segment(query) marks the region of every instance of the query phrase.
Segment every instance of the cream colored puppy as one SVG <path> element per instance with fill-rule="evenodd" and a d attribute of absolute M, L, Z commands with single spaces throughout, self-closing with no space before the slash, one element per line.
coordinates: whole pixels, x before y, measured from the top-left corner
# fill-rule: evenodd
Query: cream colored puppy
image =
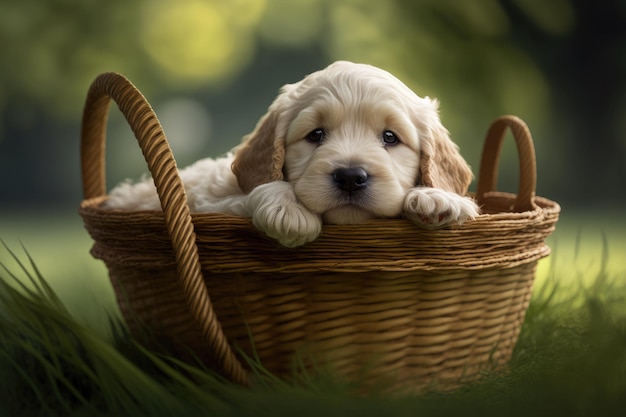
<path fill-rule="evenodd" d="M 192 211 L 229 213 L 249 217 L 257 228 L 287 247 L 299 246 L 318 238 L 323 222 L 335 224 L 356 224 L 375 218 L 405 217 L 420 227 L 434 228 L 462 222 L 478 216 L 478 208 L 472 199 L 465 196 L 473 174 L 439 120 L 436 100 L 419 97 L 390 73 L 372 66 L 340 61 L 305 77 L 302 81 L 284 86 L 256 127 L 233 152 L 222 158 L 202 160 L 180 171 Z M 107 204 L 112 209 L 139 210 L 160 210 L 160 204 L 151 178 L 135 184 L 123 183 L 111 191 Z"/>

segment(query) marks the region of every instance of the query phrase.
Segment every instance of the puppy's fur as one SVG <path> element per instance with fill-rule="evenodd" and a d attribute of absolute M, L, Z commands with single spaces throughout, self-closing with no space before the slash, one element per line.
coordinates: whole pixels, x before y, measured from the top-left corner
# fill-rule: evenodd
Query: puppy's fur
<path fill-rule="evenodd" d="M 203 159 L 180 171 L 192 211 L 229 213 L 251 218 L 256 227 L 285 246 L 294 247 L 313 240 L 320 234 L 322 223 L 347 224 L 360 223 L 372 218 L 391 218 L 403 215 L 418 226 L 432 228 L 463 222 L 478 215 L 478 209 L 473 200 L 465 196 L 473 174 L 438 118 L 437 100 L 419 97 L 400 81 L 387 72 L 368 65 L 339 61 L 292 84 L 285 85 L 256 127 L 233 152 L 220 159 Z M 160 210 L 160 204 L 151 178 L 135 184 L 124 183 L 112 190 L 106 205 L 113 209 L 138 210 Z"/>

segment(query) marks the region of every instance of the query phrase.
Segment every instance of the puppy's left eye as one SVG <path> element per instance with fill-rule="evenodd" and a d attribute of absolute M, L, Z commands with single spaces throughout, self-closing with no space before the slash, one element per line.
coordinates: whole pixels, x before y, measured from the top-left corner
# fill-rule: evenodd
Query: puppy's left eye
<path fill-rule="evenodd" d="M 396 145 L 400 143 L 400 139 L 399 138 L 394 132 L 388 130 L 383 132 L 382 137 L 383 142 L 385 146 L 392 146 Z"/>
<path fill-rule="evenodd" d="M 308 142 L 315 143 L 319 143 L 325 138 L 326 134 L 326 133 L 323 129 L 319 128 L 317 128 L 307 134 L 306 139 Z"/>

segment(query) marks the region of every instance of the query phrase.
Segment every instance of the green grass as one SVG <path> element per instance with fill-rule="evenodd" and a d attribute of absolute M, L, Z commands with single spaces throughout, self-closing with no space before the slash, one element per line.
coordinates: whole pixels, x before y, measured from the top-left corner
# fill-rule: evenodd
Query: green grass
<path fill-rule="evenodd" d="M 4 269 L 0 283 L 0 382 L 0 410 L 7 415 L 121 415 L 136 416 L 183 415 L 332 415 L 534 415 L 610 415 L 626 410 L 626 317 L 624 309 L 626 286 L 623 282 L 603 278 L 568 298 L 554 296 L 559 290 L 552 278 L 537 292 L 529 309 L 521 337 L 507 373 L 485 374 L 481 381 L 449 393 L 430 393 L 419 396 L 389 396 L 373 392 L 368 395 L 355 395 L 351 385 L 326 375 L 317 376 L 305 375 L 292 384 L 261 373 L 255 388 L 248 389 L 230 384 L 208 370 L 185 365 L 166 354 L 147 351 L 126 334 L 122 328 L 114 323 L 114 341 L 106 340 L 75 320 L 27 257 L 17 272 Z M 19 285 L 26 280 L 30 285 Z"/>
<path fill-rule="evenodd" d="M 150 352 L 134 341 L 120 324 L 104 268 L 88 257 L 89 237 L 59 221 L 56 231 L 39 240 L 36 231 L 23 233 L 21 239 L 35 260 L 31 260 L 15 239 L 9 240 L 8 249 L 0 252 L 0 313 L 0 415 L 124 416 L 197 415 L 272 415 L 394 415 L 429 416 L 470 415 L 493 416 L 542 415 L 595 416 L 624 415 L 626 411 L 626 271 L 622 258 L 624 224 L 603 218 L 607 226 L 593 227 L 587 217 L 572 217 L 559 221 L 559 229 L 549 240 L 555 251 L 550 259 L 541 263 L 533 297 L 516 350 L 506 373 L 486 373 L 480 381 L 453 392 L 395 396 L 373 392 L 357 396 L 353 386 L 330 375 L 308 375 L 303 372 L 295 382 L 285 382 L 261 372 L 255 386 L 250 389 L 230 384 L 208 370 L 184 364 L 163 352 Z M 251 361 L 252 365 L 262 370 L 262 366 Z"/>

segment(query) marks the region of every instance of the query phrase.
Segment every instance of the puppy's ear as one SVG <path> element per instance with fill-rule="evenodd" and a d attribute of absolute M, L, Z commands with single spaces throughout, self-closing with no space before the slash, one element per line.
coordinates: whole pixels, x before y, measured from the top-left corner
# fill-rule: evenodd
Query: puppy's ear
<path fill-rule="evenodd" d="M 267 114 L 260 119 L 254 131 L 245 137 L 242 143 L 235 151 L 235 157 L 231 167 L 237 178 L 240 187 L 244 193 L 248 193 L 259 185 L 283 179 L 282 171 L 285 152 L 283 139 L 277 136 L 277 129 L 278 113 L 270 108 Z"/>
<path fill-rule="evenodd" d="M 424 186 L 443 189 L 462 195 L 466 194 L 473 177 L 472 170 L 460 154 L 458 146 L 450 139 L 448 131 L 442 125 L 436 112 L 438 104 L 435 100 L 427 99 L 435 114 L 425 123 L 421 123 L 420 131 L 421 135 L 420 168 L 421 175 L 419 184 Z"/>

